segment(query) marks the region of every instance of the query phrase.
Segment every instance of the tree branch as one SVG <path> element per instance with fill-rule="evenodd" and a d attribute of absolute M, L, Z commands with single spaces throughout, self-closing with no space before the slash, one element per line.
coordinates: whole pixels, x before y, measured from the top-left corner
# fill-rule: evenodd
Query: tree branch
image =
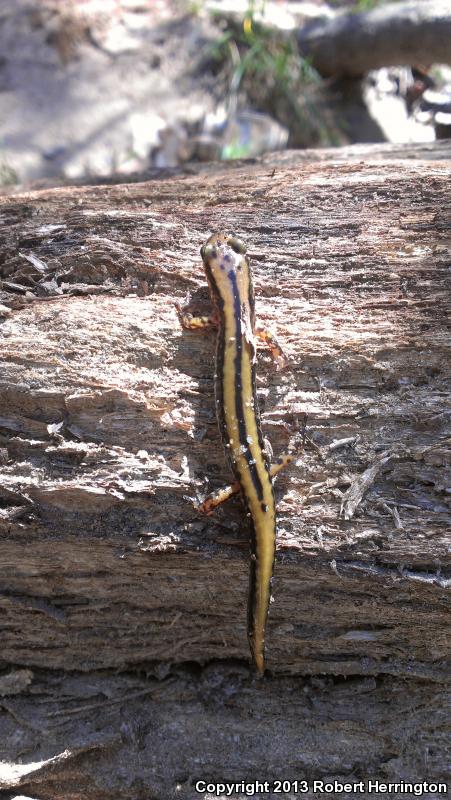
<path fill-rule="evenodd" d="M 357 77 L 371 70 L 386 66 L 442 63 L 451 64 L 451 12 L 448 0 L 422 0 L 415 2 L 388 3 L 367 12 L 341 14 L 329 20 L 316 20 L 299 31 L 298 41 L 301 54 L 311 60 L 312 65 L 324 76 L 344 76 Z"/>

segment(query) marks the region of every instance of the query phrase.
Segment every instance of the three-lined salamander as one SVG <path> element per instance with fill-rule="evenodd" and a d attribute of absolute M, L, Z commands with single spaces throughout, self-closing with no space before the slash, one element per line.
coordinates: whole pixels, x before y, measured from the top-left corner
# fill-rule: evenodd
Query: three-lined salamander
<path fill-rule="evenodd" d="M 264 653 L 266 623 L 270 601 L 276 542 L 276 511 L 269 456 L 265 450 L 256 393 L 256 354 L 254 297 L 250 266 L 244 245 L 234 237 L 220 233 L 212 235 L 201 249 L 201 253 L 214 305 L 218 326 L 215 391 L 218 420 L 222 437 L 251 518 L 251 557 L 248 614 L 248 637 L 253 660 L 259 674 L 263 674 L 265 666 Z"/>

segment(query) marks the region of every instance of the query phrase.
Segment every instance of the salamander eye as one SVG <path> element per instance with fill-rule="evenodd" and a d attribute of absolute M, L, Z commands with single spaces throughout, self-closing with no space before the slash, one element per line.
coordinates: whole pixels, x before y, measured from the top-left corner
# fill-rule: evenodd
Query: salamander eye
<path fill-rule="evenodd" d="M 206 244 L 201 247 L 200 253 L 204 263 L 208 264 L 209 261 L 217 256 L 217 251 L 215 246 L 211 243 L 207 242 Z"/>
<path fill-rule="evenodd" d="M 230 236 L 227 241 L 228 245 L 238 254 L 245 254 L 247 250 L 246 245 L 240 240 L 234 236 Z"/>

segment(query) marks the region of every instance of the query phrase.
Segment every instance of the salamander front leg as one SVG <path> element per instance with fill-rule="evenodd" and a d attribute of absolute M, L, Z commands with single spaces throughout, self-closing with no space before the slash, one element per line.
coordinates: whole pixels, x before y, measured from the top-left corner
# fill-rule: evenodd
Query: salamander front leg
<path fill-rule="evenodd" d="M 216 315 L 212 313 L 210 316 L 195 316 L 185 309 L 178 305 L 176 306 L 179 319 L 183 328 L 190 330 L 202 330 L 208 328 L 218 328 L 218 321 Z"/>
<path fill-rule="evenodd" d="M 288 367 L 289 361 L 273 334 L 269 331 L 265 329 L 257 327 L 254 334 L 263 342 L 264 342 L 269 349 L 272 357 L 277 366 L 278 369 L 282 369 Z"/>
<path fill-rule="evenodd" d="M 208 515 L 212 514 L 215 508 L 240 491 L 240 483 L 236 481 L 231 484 L 219 490 L 208 495 L 202 503 L 196 506 L 196 509 L 200 512 Z"/>

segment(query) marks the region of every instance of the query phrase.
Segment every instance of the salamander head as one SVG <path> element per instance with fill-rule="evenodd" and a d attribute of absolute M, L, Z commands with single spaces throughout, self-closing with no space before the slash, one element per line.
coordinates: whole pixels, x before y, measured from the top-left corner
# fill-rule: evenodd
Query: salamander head
<path fill-rule="evenodd" d="M 210 236 L 206 243 L 202 247 L 200 251 L 204 264 L 205 268 L 210 270 L 213 274 L 221 271 L 226 272 L 237 269 L 241 263 L 246 253 L 246 246 L 232 234 L 222 233 L 217 233 Z"/>

